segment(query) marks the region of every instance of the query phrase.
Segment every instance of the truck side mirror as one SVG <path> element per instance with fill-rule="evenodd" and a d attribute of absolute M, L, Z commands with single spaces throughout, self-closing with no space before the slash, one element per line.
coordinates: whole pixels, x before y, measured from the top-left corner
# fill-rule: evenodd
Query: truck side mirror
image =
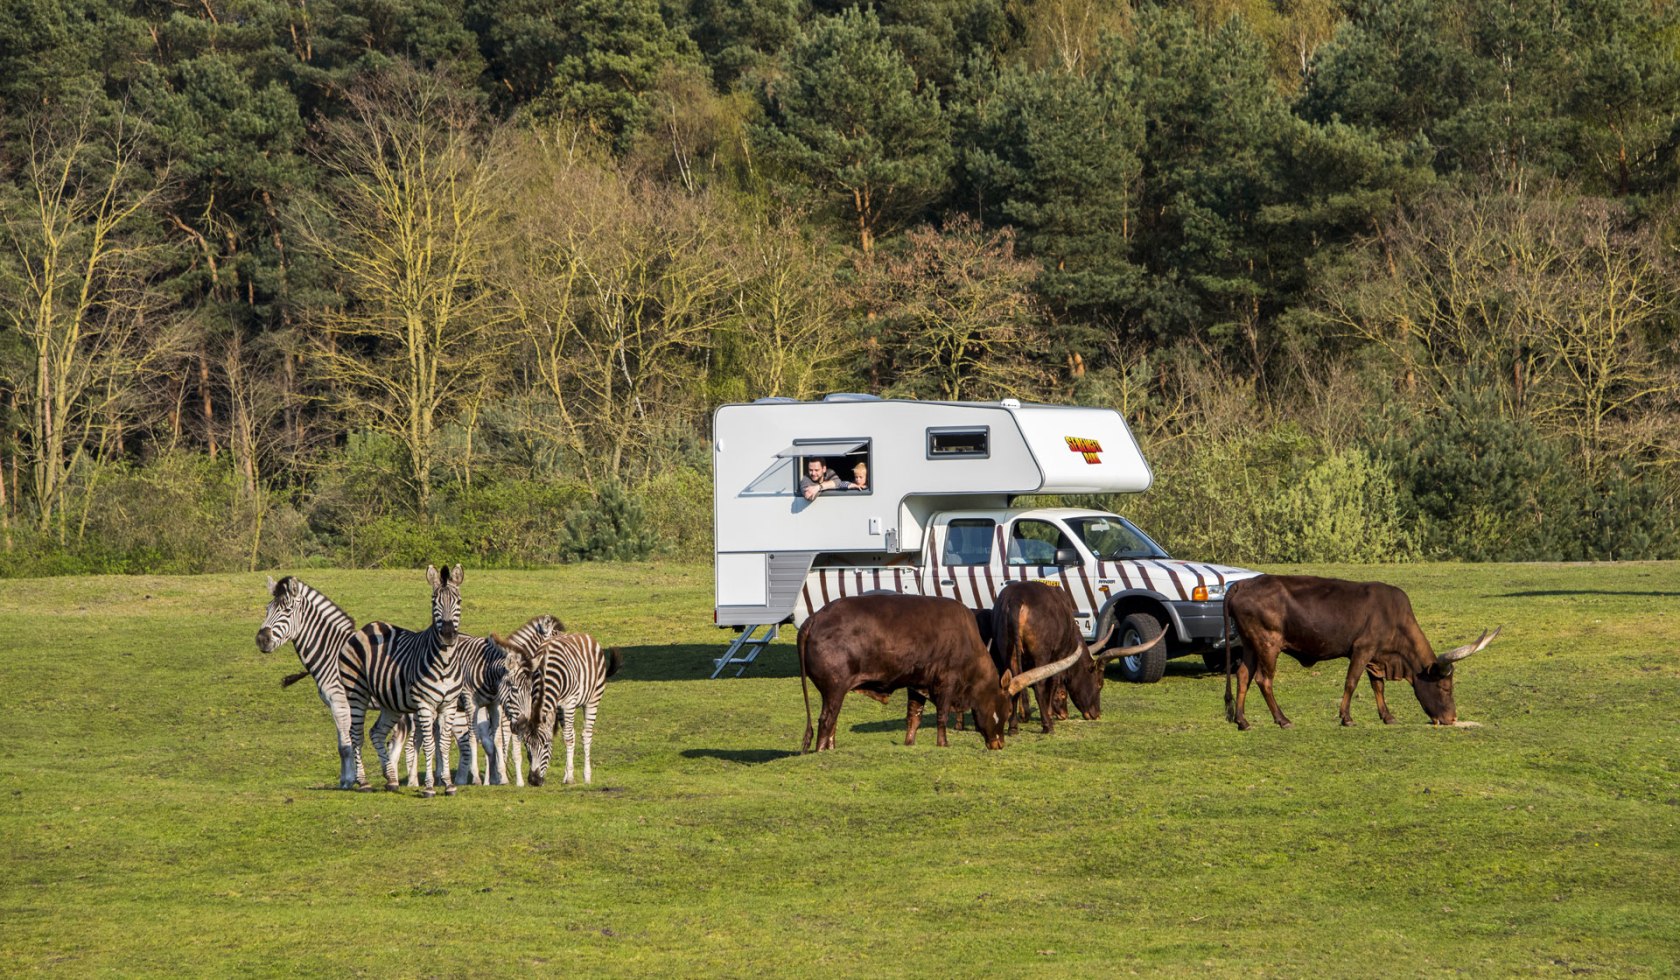
<path fill-rule="evenodd" d="M 1077 566 L 1083 564 L 1082 559 L 1077 549 L 1070 547 L 1056 548 L 1055 557 L 1055 564 L 1059 566 Z"/>

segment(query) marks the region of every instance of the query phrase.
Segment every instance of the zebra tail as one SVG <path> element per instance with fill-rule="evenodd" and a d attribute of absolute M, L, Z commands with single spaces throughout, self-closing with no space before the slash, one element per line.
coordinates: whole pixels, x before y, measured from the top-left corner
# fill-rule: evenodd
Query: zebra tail
<path fill-rule="evenodd" d="M 311 676 L 310 671 L 304 671 L 284 676 L 281 681 L 282 688 L 287 688 L 304 679 Z"/>
<path fill-rule="evenodd" d="M 623 662 L 623 658 L 619 650 L 615 648 L 609 648 L 606 652 L 608 659 L 606 667 L 605 677 L 609 678 L 615 675 L 621 667 Z"/>

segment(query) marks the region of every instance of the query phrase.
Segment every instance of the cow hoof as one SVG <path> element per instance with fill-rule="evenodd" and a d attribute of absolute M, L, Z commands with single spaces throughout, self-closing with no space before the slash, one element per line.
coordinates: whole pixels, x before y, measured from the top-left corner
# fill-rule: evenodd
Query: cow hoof
<path fill-rule="evenodd" d="M 1350 718 L 1343 718 L 1340 724 L 1344 727 L 1353 727 L 1355 724 L 1354 720 Z"/>
<path fill-rule="evenodd" d="M 1251 729 L 1251 724 L 1246 720 L 1237 720 L 1237 726 L 1240 731 L 1247 731 Z"/>
<path fill-rule="evenodd" d="M 1396 723 L 1396 718 L 1390 714 L 1386 716 L 1382 716 L 1381 720 L 1386 725 L 1391 725 Z"/>
<path fill-rule="evenodd" d="M 1279 726 L 1284 729 L 1291 729 L 1294 727 L 1293 722 L 1287 720 L 1279 721 Z"/>

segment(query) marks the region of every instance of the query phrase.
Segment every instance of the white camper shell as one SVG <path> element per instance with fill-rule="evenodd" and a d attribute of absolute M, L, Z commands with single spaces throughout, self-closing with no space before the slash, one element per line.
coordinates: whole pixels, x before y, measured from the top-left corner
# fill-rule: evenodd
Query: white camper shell
<path fill-rule="evenodd" d="M 1009 580 L 1042 580 L 1065 587 L 1074 599 L 1087 640 L 1112 625 L 1133 644 L 1166 630 L 1177 654 L 1214 643 L 1225 582 L 1256 573 L 1222 566 L 1173 561 L 1145 535 L 1116 515 L 1092 510 L 1011 508 L 1012 499 L 1024 495 L 1140 492 L 1149 488 L 1153 476 L 1122 416 L 1108 409 L 997 402 L 961 403 L 881 399 L 863 395 L 831 395 L 819 402 L 772 399 L 720 407 L 713 417 L 716 623 L 744 631 L 716 668 L 749 663 L 784 623 L 798 624 L 831 599 L 873 590 L 944 596 L 984 610 Z M 1143 680 L 1159 679 L 1170 644 L 1130 659 L 1122 671 Z M 815 459 L 834 477 L 813 500 L 801 493 L 801 478 Z M 854 466 L 867 466 L 865 486 L 852 485 Z"/>

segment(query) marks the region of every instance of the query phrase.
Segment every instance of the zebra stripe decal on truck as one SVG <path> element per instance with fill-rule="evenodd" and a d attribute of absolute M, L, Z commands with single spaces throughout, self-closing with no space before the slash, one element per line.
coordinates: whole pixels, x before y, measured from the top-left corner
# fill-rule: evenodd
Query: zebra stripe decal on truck
<path fill-rule="evenodd" d="M 942 566 L 934 554 L 926 578 L 910 567 L 832 568 L 813 569 L 807 577 L 794 612 L 795 623 L 800 623 L 833 599 L 884 589 L 910 595 L 932 595 L 955 599 L 973 608 L 992 608 L 1003 585 L 1011 581 L 1053 580 L 1071 594 L 1085 599 L 1093 610 L 1100 609 L 1109 596 L 1106 585 L 1100 590 L 1085 567 L 1011 566 L 1000 569 L 992 565 Z M 1120 591 L 1142 590 L 1156 593 L 1169 600 L 1190 601 L 1195 587 L 1226 584 L 1226 573 L 1235 570 L 1207 563 L 1154 559 L 1096 562 L 1096 578 L 1116 580 Z"/>

